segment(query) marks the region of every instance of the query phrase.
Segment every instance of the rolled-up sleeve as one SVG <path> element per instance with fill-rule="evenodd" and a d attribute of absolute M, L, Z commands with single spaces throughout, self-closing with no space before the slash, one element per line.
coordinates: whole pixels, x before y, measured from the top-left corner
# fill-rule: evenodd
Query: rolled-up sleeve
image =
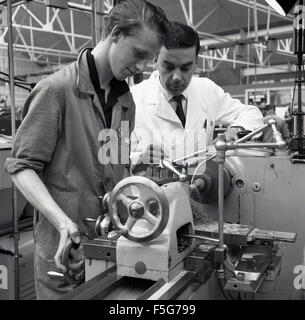
<path fill-rule="evenodd" d="M 23 120 L 15 136 L 10 157 L 5 161 L 5 169 L 7 173 L 14 174 L 25 169 L 33 169 L 38 173 L 42 171 L 47 163 L 51 160 L 54 151 L 56 147 L 58 137 L 61 133 L 62 113 L 58 101 L 56 93 L 48 81 L 43 81 L 38 83 L 28 97 L 22 111 Z"/>

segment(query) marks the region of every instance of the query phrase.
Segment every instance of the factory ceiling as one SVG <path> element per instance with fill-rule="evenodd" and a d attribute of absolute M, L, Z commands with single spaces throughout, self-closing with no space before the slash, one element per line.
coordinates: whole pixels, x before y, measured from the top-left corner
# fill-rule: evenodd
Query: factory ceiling
<path fill-rule="evenodd" d="M 280 72 L 290 71 L 294 68 L 295 60 L 293 45 L 293 14 L 283 18 L 276 13 L 262 0 L 149 0 L 153 3 L 161 6 L 170 19 L 187 23 L 195 27 L 200 35 L 201 43 L 200 57 L 197 71 L 212 71 L 218 68 L 231 67 L 235 68 L 240 67 L 249 71 L 252 68 Z M 60 9 L 46 6 L 44 1 L 40 0 L 24 1 L 13 1 L 13 37 L 15 57 L 21 59 L 34 61 L 41 65 L 57 65 L 74 60 L 81 49 L 87 46 L 92 46 L 92 37 L 99 38 L 102 27 L 101 18 L 108 12 L 112 5 L 112 0 L 95 0 L 95 33 L 92 32 L 92 13 L 91 6 L 92 0 L 79 0 L 67 1 L 69 9 Z M 8 36 L 7 28 L 3 26 L 0 30 L 0 49 L 3 56 L 7 50 Z M 0 4 L 5 6 L 6 2 L 0 0 Z"/>

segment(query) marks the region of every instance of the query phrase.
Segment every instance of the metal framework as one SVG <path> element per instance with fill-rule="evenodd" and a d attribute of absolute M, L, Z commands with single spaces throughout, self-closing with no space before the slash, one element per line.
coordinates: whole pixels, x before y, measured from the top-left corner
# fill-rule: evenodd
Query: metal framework
<path fill-rule="evenodd" d="M 186 22 L 197 29 L 200 36 L 202 50 L 200 55 L 202 70 L 214 71 L 222 62 L 231 63 L 235 69 L 236 65 L 251 67 L 255 65 L 259 67 L 265 68 L 270 66 L 270 59 L 275 55 L 286 55 L 290 57 L 294 54 L 292 46 L 292 25 L 270 28 L 270 16 L 280 17 L 267 6 L 255 0 L 217 0 L 214 7 L 203 16 L 195 20 L 194 15 L 196 9 L 194 0 L 177 0 Z M 97 31 L 102 28 L 95 16 L 107 14 L 113 6 L 113 0 L 87 0 L 80 4 L 70 1 L 68 10 L 64 10 L 46 7 L 42 0 L 33 0 L 31 1 L 15 1 L 12 18 L 14 33 L 14 49 L 17 58 L 21 53 L 23 60 L 25 56 L 31 61 L 58 65 L 75 60 L 79 51 L 85 46 L 94 45 L 99 35 Z M 247 34 L 238 33 L 222 36 L 208 33 L 198 30 L 204 26 L 214 14 L 221 10 L 238 26 L 239 22 L 234 20 L 223 4 L 231 3 L 248 9 L 248 30 Z M 6 49 L 8 42 L 8 29 L 5 27 L 0 30 L 0 49 Z M 266 27 L 259 31 L 257 23 L 257 12 L 266 14 Z M 288 17 L 282 17 L 283 20 L 292 22 L 293 16 L 288 14 Z M 250 20 L 251 16 L 254 24 L 253 31 L 250 31 Z M 79 20 L 88 22 L 79 26 Z M 39 39 L 53 39 L 48 42 Z M 240 51 L 245 51 L 242 57 Z"/>
<path fill-rule="evenodd" d="M 270 28 L 270 16 L 275 16 L 279 18 L 278 14 L 271 10 L 269 6 L 259 3 L 255 0 L 225 0 L 227 1 L 248 8 L 248 34 L 243 36 L 242 32 L 225 36 L 220 36 L 198 31 L 202 39 L 201 44 L 203 51 L 198 57 L 203 60 L 200 65 L 202 66 L 202 71 L 213 71 L 223 62 L 229 63 L 233 64 L 233 69 L 238 65 L 244 65 L 248 67 L 255 66 L 263 68 L 270 67 L 270 59 L 275 54 L 285 55 L 290 57 L 294 56 L 292 35 L 293 29 L 292 25 L 274 28 Z M 219 8 L 223 7 L 220 1 L 215 1 L 215 7 L 198 21 L 194 21 L 194 11 L 193 0 L 179 0 L 182 12 L 187 23 L 197 29 L 211 17 Z M 262 30 L 258 30 L 257 16 L 257 12 L 267 13 L 266 28 Z M 251 8 L 253 11 L 254 31 L 250 31 L 250 12 Z M 281 18 L 293 22 L 293 16 L 289 15 Z M 283 70 L 283 66 L 278 67 L 274 66 L 274 69 Z M 238 21 L 234 22 L 238 25 Z"/>
<path fill-rule="evenodd" d="M 44 5 L 43 1 L 30 1 L 32 2 L 22 3 L 14 7 L 12 15 L 13 28 L 15 32 L 14 45 L 15 52 L 21 52 L 25 54 L 30 61 L 47 63 L 52 64 L 59 64 L 70 61 L 75 60 L 79 51 L 86 46 L 91 45 L 92 41 L 92 36 L 90 28 L 88 28 L 94 9 L 91 5 L 80 5 L 69 1 L 69 10 L 63 10 L 56 8 L 52 8 Z M 8 28 L 4 27 L 0 33 L 0 48 L 7 49 L 8 41 Z M 104 0 L 103 3 L 104 12 L 99 12 L 95 11 L 95 13 L 100 15 L 107 14 L 113 5 L 113 0 Z M 78 19 L 89 22 L 80 29 Z M 39 39 L 51 39 L 52 43 L 44 41 L 39 41 Z"/>

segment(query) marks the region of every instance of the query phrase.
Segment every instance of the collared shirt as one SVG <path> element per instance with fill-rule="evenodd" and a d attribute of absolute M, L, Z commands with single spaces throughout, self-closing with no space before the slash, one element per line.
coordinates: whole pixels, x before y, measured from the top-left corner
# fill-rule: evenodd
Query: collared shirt
<path fill-rule="evenodd" d="M 176 112 L 177 103 L 173 100 L 172 101 L 173 95 L 164 88 L 159 79 L 158 84 L 161 89 L 161 91 L 164 96 L 169 103 Z M 184 90 L 182 93 L 182 94 L 184 97 L 184 99 L 182 101 L 182 107 L 185 115 L 186 117 L 187 107 L 187 100 L 188 94 L 187 90 Z"/>
<path fill-rule="evenodd" d="M 101 164 L 101 144 L 107 145 L 111 143 L 111 139 L 106 139 L 108 131 L 115 132 L 121 128 L 122 121 L 129 121 L 129 132 L 133 130 L 134 122 L 135 106 L 130 92 L 118 97 L 118 101 L 113 107 L 111 130 L 107 129 L 103 111 L 90 79 L 85 49 L 80 55 L 77 61 L 38 83 L 27 98 L 23 110 L 23 120 L 16 134 L 13 144 L 11 156 L 7 160 L 5 165 L 6 171 L 10 174 L 14 174 L 24 169 L 33 169 L 38 173 L 55 201 L 64 212 L 75 222 L 80 225 L 85 217 L 94 218 L 101 214 L 101 205 L 99 196 L 110 190 L 123 176 L 124 165 Z M 40 298 L 50 299 L 57 297 L 56 292 L 65 291 L 65 285 L 61 282 L 50 281 L 47 275 L 47 271 L 56 270 L 53 259 L 59 243 L 59 234 L 55 227 L 41 214 L 35 227 L 34 232 L 36 244 L 35 257 L 35 265 L 36 279 L 39 279 L 38 287 Z M 101 140 L 105 132 L 105 141 Z"/>
<path fill-rule="evenodd" d="M 100 85 L 99 78 L 95 62 L 94 57 L 91 53 L 92 49 L 87 49 L 87 59 L 89 70 L 90 78 L 97 94 L 102 107 L 104 113 L 107 126 L 109 129 L 111 126 L 112 114 L 112 110 L 113 106 L 117 103 L 119 97 L 125 94 L 130 90 L 126 82 L 127 81 L 120 81 L 114 78 L 110 81 L 109 85 L 111 89 L 110 93 L 109 93 L 106 102 L 105 95 L 105 91 Z"/>

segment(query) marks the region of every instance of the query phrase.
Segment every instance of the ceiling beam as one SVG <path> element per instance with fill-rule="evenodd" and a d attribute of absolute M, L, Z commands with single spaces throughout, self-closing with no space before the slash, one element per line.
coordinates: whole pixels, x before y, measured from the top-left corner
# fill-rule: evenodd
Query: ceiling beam
<path fill-rule="evenodd" d="M 247 7 L 252 9 L 254 5 L 254 2 L 250 0 L 249 1 L 237 0 L 227 0 L 227 1 L 243 6 Z M 277 17 L 277 18 L 281 18 L 285 20 L 292 21 L 293 21 L 294 16 L 290 14 L 286 16 L 281 16 L 277 13 L 275 11 L 271 11 L 270 14 Z M 268 14 L 269 8 L 269 6 L 258 3 L 256 4 L 258 12 L 259 11 Z"/>
<path fill-rule="evenodd" d="M 244 41 L 251 39 L 255 39 L 255 33 L 254 31 L 250 32 L 246 39 L 244 39 L 240 33 L 235 33 L 230 35 L 226 35 L 224 39 L 224 37 L 215 35 L 215 39 L 204 39 L 200 40 L 200 45 L 203 47 L 217 46 L 218 45 L 224 46 L 228 45 L 232 42 L 236 42 L 246 40 Z M 285 26 L 271 28 L 269 29 L 268 36 L 272 38 L 276 38 L 277 39 L 282 38 L 292 37 L 293 33 L 293 25 L 289 25 Z M 257 35 L 259 37 L 265 37 L 267 34 L 267 30 L 265 29 L 260 29 L 262 30 L 258 30 Z"/>

